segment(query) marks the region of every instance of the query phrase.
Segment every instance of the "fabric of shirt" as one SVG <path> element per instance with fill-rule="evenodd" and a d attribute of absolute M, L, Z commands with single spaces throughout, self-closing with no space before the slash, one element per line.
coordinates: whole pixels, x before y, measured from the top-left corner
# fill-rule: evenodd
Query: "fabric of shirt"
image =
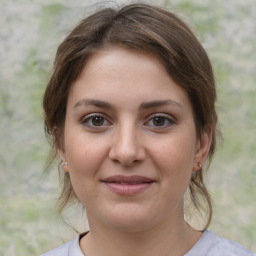
<path fill-rule="evenodd" d="M 207 230 L 199 240 L 190 251 L 183 256 L 256 256 L 256 254 L 248 250 L 241 245 L 231 240 L 219 237 L 212 232 Z M 82 252 L 79 245 L 79 240 L 80 236 L 78 234 L 74 239 L 74 240 L 61 246 L 46 253 L 40 256 L 86 256 Z"/>

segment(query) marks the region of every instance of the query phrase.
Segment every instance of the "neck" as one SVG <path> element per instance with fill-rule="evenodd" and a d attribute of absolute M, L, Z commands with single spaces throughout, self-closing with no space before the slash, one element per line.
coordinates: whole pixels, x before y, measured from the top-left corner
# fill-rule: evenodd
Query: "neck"
<path fill-rule="evenodd" d="M 155 255 L 168 256 L 177 256 L 184 255 L 194 244 L 201 236 L 198 232 L 190 228 L 190 227 L 183 219 L 181 220 L 169 223 L 164 222 L 155 227 L 151 227 L 150 229 L 139 232 L 132 232 L 111 228 L 104 226 L 91 225 L 89 234 L 82 238 L 80 245 L 84 254 L 88 256 L 125 256 L 144 255 L 151 256 Z"/>

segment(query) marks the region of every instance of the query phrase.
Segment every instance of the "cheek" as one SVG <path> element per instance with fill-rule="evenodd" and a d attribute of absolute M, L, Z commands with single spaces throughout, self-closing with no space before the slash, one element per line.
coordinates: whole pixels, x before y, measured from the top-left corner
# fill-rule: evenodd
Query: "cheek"
<path fill-rule="evenodd" d="M 101 147 L 98 146 L 98 143 L 90 143 L 90 138 L 84 138 L 77 136 L 72 136 L 66 142 L 66 155 L 69 167 L 69 172 L 72 185 L 76 195 L 82 204 L 87 207 L 95 199 L 97 195 L 97 191 L 94 190 L 98 178 L 100 174 L 100 170 L 105 154 L 105 149 L 103 148 L 101 142 Z"/>
<path fill-rule="evenodd" d="M 68 136 L 65 144 L 66 152 L 66 157 L 70 167 L 70 176 L 80 176 L 82 177 L 95 175 L 99 168 L 106 154 L 106 150 L 103 145 L 102 140 L 96 140 L 88 136 L 83 135 L 72 136 Z"/>
<path fill-rule="evenodd" d="M 195 143 L 190 139 L 192 138 L 186 137 L 181 138 L 175 137 L 177 138 L 163 140 L 162 143 L 154 144 L 154 150 L 153 148 L 154 154 L 156 159 L 159 159 L 160 162 L 168 164 L 173 163 L 173 164 L 177 163 L 183 164 L 193 161 L 195 153 Z"/>
<path fill-rule="evenodd" d="M 195 148 L 194 141 L 187 136 L 181 137 L 175 137 L 163 140 L 162 143 L 159 143 L 152 149 L 151 153 L 154 163 L 160 171 L 160 176 L 170 178 L 169 182 L 187 182 L 190 178 L 190 177 L 194 162 Z"/>

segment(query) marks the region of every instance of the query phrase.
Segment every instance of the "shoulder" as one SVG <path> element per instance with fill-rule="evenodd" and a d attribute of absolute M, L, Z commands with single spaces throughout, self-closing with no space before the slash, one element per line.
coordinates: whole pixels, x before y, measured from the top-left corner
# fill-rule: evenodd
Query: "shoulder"
<path fill-rule="evenodd" d="M 68 256 L 69 254 L 69 250 L 71 242 L 64 244 L 58 247 L 43 254 L 40 256 Z"/>
<path fill-rule="evenodd" d="M 224 256 L 236 256 L 240 255 L 247 256 L 252 256 L 256 255 L 238 243 L 234 241 L 219 237 L 215 234 L 213 232 L 207 231 L 209 239 L 210 245 L 211 243 L 209 250 L 209 256 L 217 255 Z"/>
<path fill-rule="evenodd" d="M 205 231 L 203 236 L 202 237 L 186 256 L 195 256 L 193 255 L 202 256 L 206 255 L 209 256 L 217 256 L 215 255 L 222 256 L 256 256 L 254 253 L 245 248 L 241 245 L 240 244 L 228 239 L 222 238 L 210 231 Z"/>
<path fill-rule="evenodd" d="M 72 241 L 62 245 L 41 255 L 42 256 L 84 256 L 80 248 L 79 243 L 79 235 L 77 235 Z"/>

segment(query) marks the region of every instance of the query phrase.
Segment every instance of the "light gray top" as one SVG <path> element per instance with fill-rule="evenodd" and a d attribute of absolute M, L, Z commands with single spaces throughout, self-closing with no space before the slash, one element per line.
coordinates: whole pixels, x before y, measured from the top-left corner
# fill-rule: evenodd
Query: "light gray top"
<path fill-rule="evenodd" d="M 207 230 L 200 239 L 189 252 L 183 256 L 256 256 L 256 254 L 248 250 L 239 244 L 233 241 L 219 237 L 212 232 Z M 61 246 L 46 253 L 40 256 L 84 256 L 80 248 L 79 243 L 79 234 L 72 241 Z"/>

